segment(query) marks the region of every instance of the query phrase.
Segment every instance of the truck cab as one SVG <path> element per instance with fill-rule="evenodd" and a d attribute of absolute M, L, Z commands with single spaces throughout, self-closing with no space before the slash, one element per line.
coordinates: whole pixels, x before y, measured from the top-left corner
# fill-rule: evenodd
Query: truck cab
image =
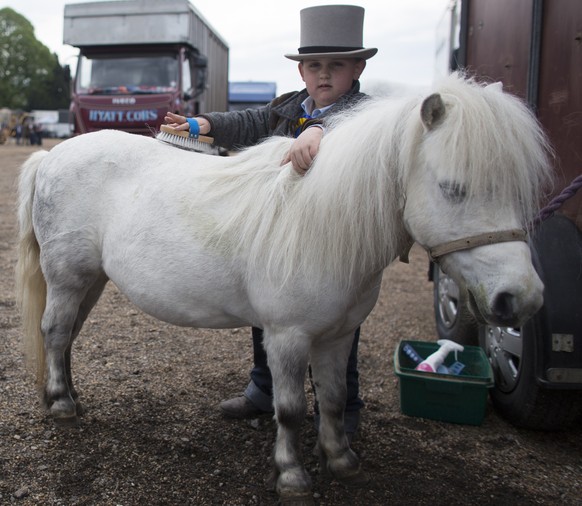
<path fill-rule="evenodd" d="M 206 60 L 194 50 L 184 45 L 149 46 L 146 51 L 142 46 L 96 47 L 81 48 L 73 90 L 71 112 L 74 119 L 74 131 L 78 134 L 108 128 L 119 128 L 129 132 L 147 134 L 153 129 L 158 129 L 167 111 L 175 111 L 185 115 L 193 115 L 201 112 L 200 102 L 196 99 L 205 92 L 206 76 Z"/>

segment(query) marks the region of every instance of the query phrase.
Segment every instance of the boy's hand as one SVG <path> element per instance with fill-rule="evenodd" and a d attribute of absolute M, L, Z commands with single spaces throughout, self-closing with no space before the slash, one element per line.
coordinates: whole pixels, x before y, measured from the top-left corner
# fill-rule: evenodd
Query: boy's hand
<path fill-rule="evenodd" d="M 318 127 L 310 127 L 300 134 L 294 142 L 282 163 L 282 166 L 291 161 L 294 170 L 300 175 L 304 175 L 310 167 L 319 149 L 320 142 L 323 135 L 323 130 Z"/>
<path fill-rule="evenodd" d="M 171 127 L 177 130 L 189 131 L 189 125 L 185 116 L 179 115 L 171 112 L 167 112 L 164 119 L 167 124 Z M 200 117 L 195 118 L 199 125 L 200 129 L 200 133 L 204 135 L 210 132 L 211 125 L 207 119 Z"/>
<path fill-rule="evenodd" d="M 171 112 L 167 112 L 164 119 L 167 124 L 171 127 L 177 130 L 189 130 L 189 126 L 186 120 L 186 117 Z"/>

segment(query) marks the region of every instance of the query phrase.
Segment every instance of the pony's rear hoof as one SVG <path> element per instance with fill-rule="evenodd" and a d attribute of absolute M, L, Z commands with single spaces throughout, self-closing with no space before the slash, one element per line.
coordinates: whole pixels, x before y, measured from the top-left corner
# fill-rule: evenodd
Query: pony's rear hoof
<path fill-rule="evenodd" d="M 274 468 L 272 468 L 269 474 L 265 480 L 265 486 L 268 491 L 275 492 L 276 490 L 277 478 L 278 480 L 279 475 L 278 471 Z"/>
<path fill-rule="evenodd" d="M 312 493 L 305 493 L 305 494 L 285 496 L 280 496 L 278 504 L 281 506 L 314 506 L 315 504 Z"/>
<path fill-rule="evenodd" d="M 68 422 L 73 419 L 78 421 L 77 418 L 79 414 L 78 410 L 81 404 L 75 403 L 71 397 L 65 396 L 51 402 L 45 403 L 49 406 L 48 411 L 54 420 L 56 425 L 67 426 L 72 424 Z"/>
<path fill-rule="evenodd" d="M 84 407 L 79 401 L 75 401 L 75 403 L 76 413 L 77 417 L 82 417 L 86 412 Z"/>

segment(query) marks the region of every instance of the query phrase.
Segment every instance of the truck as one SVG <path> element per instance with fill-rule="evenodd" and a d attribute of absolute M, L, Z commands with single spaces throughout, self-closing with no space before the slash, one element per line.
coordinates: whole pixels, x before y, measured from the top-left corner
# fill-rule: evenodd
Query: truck
<path fill-rule="evenodd" d="M 582 134 L 582 14 L 579 0 L 452 0 L 439 26 L 435 75 L 459 69 L 478 80 L 486 82 L 501 82 L 505 91 L 515 94 L 527 103 L 547 133 L 554 150 L 554 186 L 549 197 L 551 205 L 543 208 L 538 223 L 531 227 L 530 249 L 535 266 L 545 286 L 543 307 L 533 318 L 518 328 L 496 327 L 481 323 L 468 309 L 467 296 L 454 281 L 435 264 L 430 264 L 429 277 L 433 282 L 436 326 L 439 337 L 481 346 L 487 355 L 495 375 L 495 385 L 491 391 L 491 399 L 498 412 L 514 425 L 531 429 L 561 430 L 582 422 L 582 188 L 582 152 L 579 147 Z"/>
<path fill-rule="evenodd" d="M 65 4 L 63 42 L 79 49 L 77 65 L 72 91 L 70 110 L 74 133 L 79 134 L 104 129 L 118 129 L 133 133 L 150 135 L 158 130 L 168 110 L 188 116 L 211 111 L 226 111 L 228 107 L 228 79 L 229 49 L 227 44 L 188 0 L 124 0 Z"/>

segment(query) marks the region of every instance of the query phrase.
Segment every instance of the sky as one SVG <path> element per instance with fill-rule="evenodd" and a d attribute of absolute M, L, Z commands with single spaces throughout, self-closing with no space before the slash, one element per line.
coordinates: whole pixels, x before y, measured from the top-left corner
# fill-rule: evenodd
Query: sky
<path fill-rule="evenodd" d="M 292 2 L 276 0 L 191 0 L 191 2 L 228 45 L 230 50 L 229 81 L 276 81 L 278 94 L 304 88 L 295 62 L 284 58 L 284 53 L 295 53 L 299 45 L 300 9 L 308 6 L 343 3 L 360 5 L 366 9 L 364 25 L 364 47 L 378 47 L 378 54 L 370 59 L 361 80 L 363 91 L 370 92 L 387 84 L 429 88 L 434 80 L 437 27 L 444 15 L 450 0 L 330 0 L 296 0 Z M 74 69 L 78 50 L 62 43 L 64 4 L 69 3 L 84 3 L 89 0 L 0 0 L 0 8 L 10 7 L 28 19 L 34 25 L 36 38 L 58 55 L 62 65 L 69 64 Z"/>

